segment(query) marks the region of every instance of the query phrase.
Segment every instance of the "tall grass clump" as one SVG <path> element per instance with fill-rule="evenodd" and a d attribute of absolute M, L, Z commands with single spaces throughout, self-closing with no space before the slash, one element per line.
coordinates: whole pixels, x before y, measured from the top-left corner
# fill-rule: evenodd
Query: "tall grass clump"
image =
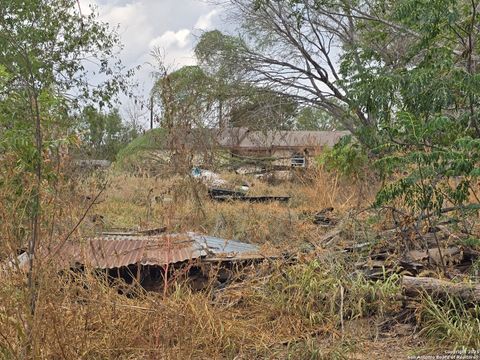
<path fill-rule="evenodd" d="M 444 299 L 435 299 L 430 296 L 425 296 L 418 311 L 419 323 L 423 329 L 420 331 L 433 340 L 453 346 L 457 349 L 476 349 L 480 348 L 480 304 L 467 304 L 462 300 L 453 296 L 449 296 Z"/>
<path fill-rule="evenodd" d="M 400 279 L 400 275 L 394 274 L 384 274 L 383 278 L 375 281 L 366 279 L 362 274 L 349 279 L 347 286 L 350 300 L 347 303 L 347 309 L 352 317 L 366 317 L 372 315 L 376 315 L 382 317 L 396 312 L 400 310 L 402 305 L 399 300 L 399 296 L 401 292 Z"/>
<path fill-rule="evenodd" d="M 258 287 L 252 299 L 269 306 L 266 312 L 276 314 L 270 321 L 284 323 L 286 328 L 291 325 L 290 331 L 296 332 L 296 326 L 300 326 L 304 332 L 327 333 L 332 332 L 337 333 L 342 330 L 344 320 L 372 316 L 378 316 L 382 317 L 398 309 L 400 304 L 397 299 L 400 292 L 400 288 L 397 276 L 386 277 L 385 282 L 379 281 L 374 282 L 366 279 L 361 275 L 355 276 L 349 276 L 346 264 L 323 261 L 317 259 L 289 266 L 281 264 L 275 270 L 263 287 Z M 292 324 L 291 319 L 296 319 Z"/>

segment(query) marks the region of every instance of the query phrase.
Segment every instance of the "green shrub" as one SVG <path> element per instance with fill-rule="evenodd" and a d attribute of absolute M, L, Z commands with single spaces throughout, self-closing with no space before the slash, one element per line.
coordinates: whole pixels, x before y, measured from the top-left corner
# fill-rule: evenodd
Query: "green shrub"
<path fill-rule="evenodd" d="M 368 163 L 368 158 L 364 150 L 361 145 L 353 140 L 351 135 L 349 135 L 344 137 L 336 144 L 331 148 L 326 148 L 318 158 L 318 162 L 325 167 L 327 171 L 338 171 L 342 176 L 351 177 L 358 179 L 363 177 L 365 173 L 365 169 Z"/>
<path fill-rule="evenodd" d="M 157 128 L 148 131 L 144 134 L 138 137 L 131 142 L 124 148 L 117 153 L 116 160 L 119 166 L 124 169 L 127 169 L 133 166 L 137 163 L 142 160 L 142 157 L 149 152 L 162 149 L 166 139 L 166 130 L 162 128 Z"/>
<path fill-rule="evenodd" d="M 453 297 L 449 297 L 445 300 L 435 300 L 427 296 L 424 300 L 424 304 L 420 311 L 419 317 L 424 333 L 435 340 L 444 343 L 448 343 L 452 345 L 456 348 L 469 348 L 478 349 L 480 346 L 480 306 L 476 304 L 470 307 L 465 304 L 463 300 Z"/>

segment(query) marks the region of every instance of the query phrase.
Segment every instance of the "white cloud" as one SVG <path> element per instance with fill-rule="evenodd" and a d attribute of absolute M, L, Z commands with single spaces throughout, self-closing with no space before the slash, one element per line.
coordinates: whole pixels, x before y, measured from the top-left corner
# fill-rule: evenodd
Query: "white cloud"
<path fill-rule="evenodd" d="M 121 56 L 124 64 L 128 69 L 151 61 L 150 52 L 156 47 L 162 49 L 165 54 L 165 60 L 171 63 L 167 65 L 181 65 L 194 63 L 193 53 L 194 41 L 193 30 L 209 30 L 213 28 L 215 19 L 219 16 L 220 11 L 207 3 L 197 0 L 79 0 L 83 14 L 89 13 L 89 6 L 93 5 L 98 7 L 101 20 L 107 22 L 113 27 L 117 27 L 124 49 Z M 142 75 L 141 81 L 148 81 Z"/>
<path fill-rule="evenodd" d="M 100 20 L 108 23 L 113 27 L 118 27 L 118 32 L 124 48 L 120 56 L 126 68 L 134 68 L 140 64 L 141 68 L 135 76 L 140 86 L 140 96 L 147 97 L 153 82 L 151 74 L 154 69 L 148 65 L 153 60 L 150 54 L 156 46 L 164 53 L 164 62 L 168 69 L 174 70 L 182 66 L 195 64 L 195 59 L 193 55 L 193 48 L 195 44 L 194 30 L 211 30 L 218 21 L 220 14 L 218 8 L 199 0 L 80 0 L 81 11 L 85 15 L 90 13 L 89 5 L 97 6 L 100 17 Z"/>
<path fill-rule="evenodd" d="M 138 23 L 140 19 L 140 21 L 145 20 L 145 8 L 142 3 L 138 2 L 139 3 L 129 3 L 122 5 L 117 6 L 109 5 L 102 7 L 103 17 L 104 19 L 112 24 L 121 24 L 125 26 L 129 26 L 133 23 Z"/>
<path fill-rule="evenodd" d="M 149 42 L 149 48 L 152 49 L 155 47 L 158 47 L 166 49 L 170 48 L 170 47 L 185 48 L 190 44 L 190 38 L 191 34 L 190 30 L 186 29 L 182 29 L 175 32 L 170 30 L 165 32 L 160 36 L 153 39 Z"/>
<path fill-rule="evenodd" d="M 220 12 L 216 9 L 213 9 L 213 10 L 206 14 L 200 16 L 194 26 L 194 29 L 209 30 L 213 27 L 213 18 Z"/>

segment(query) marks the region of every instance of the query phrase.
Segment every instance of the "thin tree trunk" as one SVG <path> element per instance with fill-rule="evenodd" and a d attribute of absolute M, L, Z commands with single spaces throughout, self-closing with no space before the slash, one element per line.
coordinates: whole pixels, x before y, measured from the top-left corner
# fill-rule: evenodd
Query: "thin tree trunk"
<path fill-rule="evenodd" d="M 30 307 L 32 315 L 35 313 L 36 299 L 36 294 L 34 270 L 35 255 L 36 249 L 40 240 L 41 205 L 41 194 L 42 172 L 42 141 L 41 120 L 37 94 L 36 93 L 32 96 L 33 108 L 33 112 L 35 124 L 35 144 L 37 152 L 37 157 L 35 167 L 36 183 L 34 188 L 33 201 L 32 228 L 32 235 L 29 244 L 29 261 L 28 284 L 30 295 Z"/>
<path fill-rule="evenodd" d="M 219 99 L 218 110 L 218 114 L 219 118 L 218 122 L 219 124 L 219 128 L 223 130 L 225 127 L 223 115 L 223 100 L 221 99 Z"/>
<path fill-rule="evenodd" d="M 36 249 L 40 240 L 41 208 L 41 194 L 42 172 L 42 142 L 41 119 L 38 101 L 38 94 L 34 89 L 30 95 L 30 104 L 32 120 L 35 125 L 35 147 L 37 152 L 35 168 L 35 173 L 36 181 L 33 190 L 33 207 L 31 215 L 32 227 L 32 233 L 29 240 L 28 249 L 29 262 L 28 271 L 28 284 L 27 282 L 30 303 L 31 323 L 27 321 L 26 336 L 26 346 L 23 351 L 23 357 L 35 358 L 34 339 L 34 328 L 37 297 L 35 266 L 35 257 Z"/>

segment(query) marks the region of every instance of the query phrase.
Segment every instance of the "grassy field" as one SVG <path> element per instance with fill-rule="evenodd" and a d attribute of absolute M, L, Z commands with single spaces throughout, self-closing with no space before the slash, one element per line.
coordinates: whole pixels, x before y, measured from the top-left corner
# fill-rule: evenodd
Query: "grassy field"
<path fill-rule="evenodd" d="M 444 349 L 479 346 L 478 308 L 466 309 L 452 303 L 438 303 L 425 298 L 410 308 L 405 308 L 397 275 L 386 275 L 378 281 L 369 281 L 355 270 L 355 264 L 365 255 L 360 252 L 344 253 L 344 246 L 368 242 L 370 248 L 382 241 L 375 234 L 384 225 L 378 214 L 367 209 L 376 190 L 376 184 L 353 184 L 320 170 L 315 170 L 289 181 L 271 185 L 250 177 L 226 173 L 221 175 L 232 184 L 250 183 L 252 194 L 290 195 L 289 203 L 215 202 L 209 199 L 203 185 L 191 179 L 178 176 L 165 179 L 133 176 L 116 172 L 87 177 L 70 187 L 61 207 L 64 232 L 78 223 L 94 198 L 101 194 L 71 238 L 80 239 L 103 230 L 148 228 L 166 226 L 169 232 L 193 231 L 256 244 L 262 248 L 288 254 L 285 259 L 272 260 L 244 268 L 233 282 L 221 289 L 213 285 L 202 291 L 194 291 L 183 281 L 171 281 L 166 293 L 146 292 L 137 286 L 131 296 L 120 295 L 114 286 L 109 286 L 104 277 L 86 273 L 67 276 L 58 272 L 45 260 L 38 269 L 38 296 L 35 315 L 30 316 L 28 294 L 23 285 L 26 278 L 19 272 L 0 278 L 0 355 L 8 359 L 20 358 L 26 347 L 33 348 L 38 358 L 55 359 L 401 359 L 413 354 L 439 353 Z M 329 229 L 312 223 L 312 214 L 328 207 L 334 207 L 333 216 L 341 220 L 341 237 L 326 248 L 318 242 Z"/>

